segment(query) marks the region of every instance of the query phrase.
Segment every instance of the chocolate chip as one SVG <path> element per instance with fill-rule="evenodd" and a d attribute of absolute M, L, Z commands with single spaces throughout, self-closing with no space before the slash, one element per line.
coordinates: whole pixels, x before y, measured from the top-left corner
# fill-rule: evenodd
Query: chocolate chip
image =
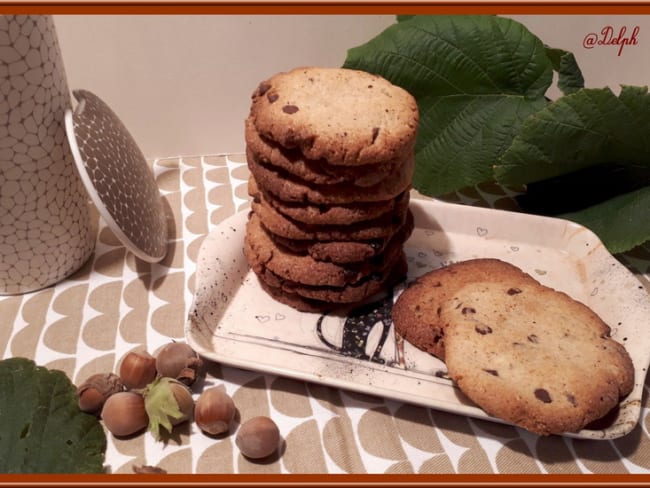
<path fill-rule="evenodd" d="M 286 105 L 282 107 L 282 111 L 287 114 L 293 114 L 299 111 L 299 109 L 297 106 L 293 105 Z"/>
<path fill-rule="evenodd" d="M 498 371 L 493 369 L 483 369 L 483 371 L 493 376 L 498 377 L 499 375 Z"/>
<path fill-rule="evenodd" d="M 277 93 L 269 93 L 267 96 L 268 101 L 271 103 L 273 103 L 278 100 L 279 96 Z"/>
<path fill-rule="evenodd" d="M 439 317 L 441 316 L 442 308 L 443 307 L 438 307 L 437 310 L 437 316 Z"/>
<path fill-rule="evenodd" d="M 380 129 L 379 127 L 374 127 L 372 130 L 372 143 L 374 143 L 379 135 Z"/>
<path fill-rule="evenodd" d="M 530 334 L 532 335 L 527 336 L 528 341 L 532 343 L 536 344 L 540 341 L 538 341 L 538 337 L 534 334 Z"/>
<path fill-rule="evenodd" d="M 259 96 L 263 96 L 271 87 L 271 85 L 267 83 L 261 83 L 258 88 L 258 94 Z"/>
<path fill-rule="evenodd" d="M 508 295 L 514 295 L 518 294 L 522 292 L 522 290 L 517 288 L 509 288 L 507 292 Z"/>
<path fill-rule="evenodd" d="M 576 407 L 577 405 L 577 401 L 574 395 L 570 394 L 567 394 L 565 395 L 567 400 L 572 406 Z"/>
<path fill-rule="evenodd" d="M 491 328 L 488 325 L 482 324 L 475 326 L 475 331 L 480 334 L 483 335 L 489 334 L 493 332 Z"/>
<path fill-rule="evenodd" d="M 535 389 L 534 394 L 536 398 L 544 403 L 552 403 L 552 400 L 548 391 L 542 388 L 539 388 Z"/>
<path fill-rule="evenodd" d="M 474 308 L 470 307 L 463 307 L 461 313 L 464 315 L 468 314 L 472 314 L 476 313 L 476 310 Z"/>

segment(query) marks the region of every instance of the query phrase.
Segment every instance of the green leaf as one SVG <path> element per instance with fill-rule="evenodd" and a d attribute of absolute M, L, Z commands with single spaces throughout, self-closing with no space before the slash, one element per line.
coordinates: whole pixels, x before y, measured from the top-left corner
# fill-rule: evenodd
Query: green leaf
<path fill-rule="evenodd" d="M 618 97 L 609 89 L 585 89 L 583 75 L 572 53 L 546 46 L 522 25 L 513 20 L 496 16 L 419 16 L 401 15 L 395 24 L 367 43 L 349 50 L 344 67 L 376 73 L 407 90 L 416 98 L 420 111 L 420 126 L 416 148 L 416 166 L 413 181 L 414 188 L 429 196 L 439 196 L 495 179 L 505 185 L 525 185 L 536 192 L 527 200 L 541 208 L 557 208 L 561 213 L 570 210 L 562 205 L 548 205 L 559 199 L 550 189 L 564 187 L 571 181 L 580 182 L 575 191 L 585 195 L 580 186 L 592 184 L 580 179 L 583 175 L 617 174 L 616 184 L 602 186 L 601 180 L 587 198 L 564 198 L 576 211 L 566 215 L 594 229 L 613 252 L 619 252 L 648 238 L 647 198 L 642 187 L 649 184 L 646 177 L 650 172 L 650 98 L 645 87 L 623 86 Z M 558 86 L 564 95 L 552 104 L 546 97 L 555 70 L 558 74 Z"/>
<path fill-rule="evenodd" d="M 648 213 L 650 206 L 650 185 L 633 192 L 621 195 L 578 212 L 568 213 L 560 216 L 585 226 L 597 234 L 609 251 L 614 254 L 627 251 L 641 244 L 650 239 L 650 217 Z"/>
<path fill-rule="evenodd" d="M 395 19 L 399 22 L 411 19 L 412 18 L 416 16 L 414 15 L 397 15 Z"/>
<path fill-rule="evenodd" d="M 564 175 L 569 176 L 591 168 L 595 169 L 612 165 L 628 169 L 628 175 L 638 175 L 636 186 L 647 185 L 650 166 L 650 138 L 647 131 L 650 126 L 650 96 L 646 87 L 623 86 L 618 97 L 609 89 L 583 89 L 559 99 L 528 119 L 494 170 L 495 178 L 502 184 L 528 184 L 545 181 Z M 650 220 L 647 213 L 650 206 L 648 186 L 610 198 L 579 211 L 565 214 L 565 217 L 585 225 L 598 235 L 610 251 L 614 253 L 626 251 L 650 238 Z M 584 193 L 585 189 L 575 184 L 572 191 Z M 550 191 L 546 199 L 557 198 Z"/>
<path fill-rule="evenodd" d="M 564 94 L 572 93 L 584 87 L 584 79 L 581 71 L 573 54 L 567 51 L 561 49 L 557 49 L 546 47 L 547 53 L 555 71 L 558 72 L 558 86 Z"/>
<path fill-rule="evenodd" d="M 525 119 L 546 105 L 545 94 L 552 82 L 553 65 L 542 42 L 522 25 L 510 19 L 494 16 L 417 16 L 403 18 L 366 44 L 349 50 L 344 67 L 358 69 L 378 74 L 409 91 L 417 99 L 420 110 L 420 126 L 416 148 L 416 168 L 413 186 L 424 194 L 435 196 L 476 184 L 491 178 L 493 164 L 509 146 Z"/>
<path fill-rule="evenodd" d="M 106 447 L 106 438 L 103 428 L 95 416 L 81 412 L 78 407 L 75 387 L 63 372 L 37 366 L 33 361 L 23 358 L 11 358 L 0 361 L 0 456 L 0 473 L 103 473 L 103 464 Z"/>
<path fill-rule="evenodd" d="M 175 421 L 179 421 L 187 418 L 187 415 L 181 409 L 174 394 L 173 383 L 186 387 L 175 379 L 164 377 L 159 377 L 144 388 L 142 392 L 145 403 L 145 409 L 149 418 L 148 430 L 153 434 L 156 440 L 160 440 L 162 434 L 159 428 L 163 427 L 168 433 L 172 432 Z"/>
<path fill-rule="evenodd" d="M 609 163 L 614 163 L 631 166 L 650 166 L 650 138 L 647 131 L 650 126 L 650 97 L 646 88 L 624 86 L 619 97 L 615 96 L 609 88 L 597 89 L 583 89 L 559 99 L 532 116 L 525 122 L 520 132 L 494 169 L 496 180 L 503 184 L 519 184 L 533 182 L 579 170 L 586 167 Z"/>
<path fill-rule="evenodd" d="M 422 99 L 420 104 L 423 115 L 422 126 L 430 138 L 426 141 L 419 140 L 417 158 L 420 163 L 416 165 L 413 179 L 415 187 L 422 193 L 432 195 L 444 194 L 463 187 L 473 185 L 493 178 L 492 160 L 508 145 L 515 135 L 513 129 L 521 124 L 521 119 L 545 105 L 544 101 L 531 102 L 519 97 L 485 97 L 460 96 L 447 98 L 443 103 L 434 97 Z"/>

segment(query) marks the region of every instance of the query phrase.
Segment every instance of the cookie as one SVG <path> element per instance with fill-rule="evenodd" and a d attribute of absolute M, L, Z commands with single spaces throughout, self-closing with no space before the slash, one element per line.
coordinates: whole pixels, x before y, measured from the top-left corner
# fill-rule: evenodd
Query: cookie
<path fill-rule="evenodd" d="M 305 298 L 293 293 L 288 293 L 277 287 L 272 287 L 264 281 L 258 276 L 257 279 L 262 289 L 270 296 L 277 301 L 293 308 L 301 312 L 322 313 L 329 312 L 339 306 L 338 304 Z"/>
<path fill-rule="evenodd" d="M 381 163 L 398 157 L 414 148 L 419 120 L 418 108 L 415 99 L 405 90 L 378 76 L 363 71 L 340 68 L 303 67 L 277 74 L 260 84 L 252 95 L 250 117 L 255 130 L 263 136 L 287 148 L 297 148 L 306 157 L 313 160 L 326 159 L 330 164 L 347 165 L 360 165 Z"/>
<path fill-rule="evenodd" d="M 565 294 L 540 284 L 519 282 L 516 286 L 509 282 L 475 281 L 458 288 L 451 299 L 442 304 L 441 318 L 446 322 L 445 356 L 449 376 L 467 396 L 489 414 L 541 435 L 578 431 L 591 422 L 602 417 L 618 405 L 620 399 L 631 392 L 634 382 L 634 369 L 631 359 L 622 345 L 610 338 L 610 328 L 588 307 Z"/>
<path fill-rule="evenodd" d="M 275 245 L 261 224 L 258 216 L 252 213 L 246 226 L 246 234 L 244 242 L 244 252 L 249 263 L 257 274 L 261 274 L 266 269 L 287 280 L 307 285 L 342 286 L 359 281 L 366 276 L 386 270 L 394 261 L 397 255 L 402 251 L 401 244 L 389 246 L 384 253 L 370 260 L 364 262 L 341 265 L 329 262 L 318 261 L 307 255 L 298 255 L 284 250 Z"/>
<path fill-rule="evenodd" d="M 275 299 L 300 311 L 307 312 L 328 312 L 341 307 L 363 301 L 376 294 L 385 291 L 405 278 L 407 267 L 405 256 L 401 255 L 389 273 L 382 278 L 378 276 L 368 277 L 358 283 L 347 285 L 341 288 L 318 286 L 311 287 L 289 282 L 278 277 L 267 271 L 264 275 L 258 276 L 260 286 Z"/>
<path fill-rule="evenodd" d="M 298 240 L 343 241 L 350 241 L 371 240 L 384 238 L 393 236 L 405 222 L 408 214 L 408 202 L 401 208 L 395 211 L 384 214 L 377 218 L 347 225 L 312 225 L 297 221 L 283 215 L 263 200 L 258 201 L 254 199 L 251 203 L 251 207 L 254 213 L 258 215 L 266 228 L 272 233 L 285 238 Z"/>
<path fill-rule="evenodd" d="M 268 205 L 285 216 L 297 221 L 309 224 L 328 225 L 346 225 L 358 222 L 374 219 L 407 205 L 410 196 L 408 191 L 403 192 L 396 197 L 387 201 L 352 203 L 343 205 L 313 205 L 298 203 L 283 202 L 267 192 L 261 192 L 252 174 L 248 181 L 248 192 L 250 196 Z"/>
<path fill-rule="evenodd" d="M 309 301 L 313 307 L 316 301 L 323 304 L 316 309 L 321 310 L 339 305 L 356 303 L 387 289 L 405 278 L 407 270 L 406 258 L 403 252 L 396 257 L 390 267 L 381 272 L 374 273 L 355 282 L 339 287 L 316 285 L 312 286 L 290 281 L 283 278 L 266 269 L 258 275 L 260 282 L 274 291 L 276 299 L 283 302 L 283 297 L 290 300 L 294 307 L 302 301 Z"/>
<path fill-rule="evenodd" d="M 392 312 L 395 329 L 403 338 L 418 348 L 445 360 L 445 325 L 440 316 L 442 308 L 463 285 L 475 281 L 490 281 L 508 283 L 512 286 L 520 286 L 524 284 L 539 284 L 536 280 L 520 269 L 506 262 L 496 259 L 485 258 L 469 260 L 456 263 L 429 272 L 416 279 L 400 294 L 395 303 Z"/>
<path fill-rule="evenodd" d="M 250 118 L 246 118 L 245 127 L 245 139 L 248 156 L 259 163 L 278 167 L 299 178 L 309 183 L 320 185 L 347 183 L 362 187 L 373 186 L 391 174 L 396 172 L 398 167 L 408 158 L 408 154 L 400 155 L 397 159 L 371 165 L 351 166 L 331 165 L 325 159 L 315 160 L 308 159 L 296 148 L 288 149 L 260 135 L 255 129 Z"/>
<path fill-rule="evenodd" d="M 307 254 L 316 260 L 343 264 L 369 260 L 384 252 L 389 244 L 389 241 L 392 245 L 403 244 L 410 236 L 414 228 L 413 215 L 408 213 L 406 223 L 390 238 L 376 239 L 368 241 L 303 241 L 288 239 L 269 233 L 270 238 L 280 247 L 284 247 L 294 253 L 301 254 Z"/>
<path fill-rule="evenodd" d="M 247 156 L 248 166 L 259 187 L 272 194 L 278 199 L 286 202 L 305 203 L 320 205 L 337 205 L 364 202 L 376 202 L 390 200 L 410 188 L 415 164 L 412 154 L 403 164 L 399 166 L 396 173 L 390 175 L 374 185 L 366 187 L 361 187 L 346 183 L 331 185 L 316 185 L 307 183 L 281 169 L 262 164 Z"/>

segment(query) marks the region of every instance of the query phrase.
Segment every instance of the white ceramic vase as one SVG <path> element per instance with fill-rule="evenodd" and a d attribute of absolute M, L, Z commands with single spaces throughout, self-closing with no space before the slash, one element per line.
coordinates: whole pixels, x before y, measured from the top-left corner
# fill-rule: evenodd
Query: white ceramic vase
<path fill-rule="evenodd" d="M 0 294 L 5 295 L 30 292 L 55 284 L 78 270 L 88 259 L 94 250 L 95 236 L 89 213 L 89 198 L 76 169 L 66 137 L 64 121 L 65 112 L 72 104 L 52 16 L 0 16 Z"/>

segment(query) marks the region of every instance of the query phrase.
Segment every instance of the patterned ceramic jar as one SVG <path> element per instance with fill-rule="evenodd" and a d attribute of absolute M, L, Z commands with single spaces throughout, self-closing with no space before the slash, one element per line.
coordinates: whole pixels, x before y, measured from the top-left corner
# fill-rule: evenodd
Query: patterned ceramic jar
<path fill-rule="evenodd" d="M 20 16 L 0 16 L 0 294 L 19 294 L 43 288 L 58 282 L 75 272 L 86 262 L 94 250 L 95 236 L 89 213 L 89 198 L 76 169 L 66 137 L 64 121 L 65 110 L 71 106 L 71 100 L 52 16 Z"/>

